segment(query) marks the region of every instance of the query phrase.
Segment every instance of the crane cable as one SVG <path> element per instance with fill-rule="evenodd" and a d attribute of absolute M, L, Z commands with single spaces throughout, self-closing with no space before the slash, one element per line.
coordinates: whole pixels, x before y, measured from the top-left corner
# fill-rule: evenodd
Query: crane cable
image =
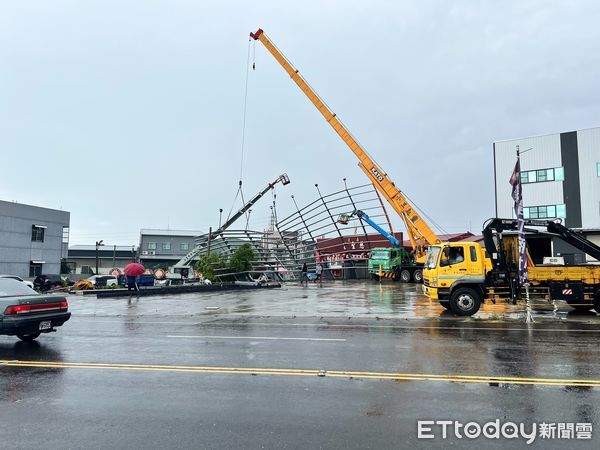
<path fill-rule="evenodd" d="M 248 45 L 246 66 L 245 89 L 244 93 L 243 112 L 242 134 L 241 143 L 241 149 L 240 172 L 240 183 L 241 183 L 243 172 L 244 149 L 245 143 L 245 133 L 246 125 L 247 107 L 249 76 L 250 49 L 251 43 L 251 39 L 249 39 Z M 254 67 L 254 61 L 253 63 L 253 69 Z"/>
<path fill-rule="evenodd" d="M 276 200 L 277 196 L 276 194 L 275 187 L 273 187 L 272 192 L 272 198 L 274 222 L 274 226 L 276 226 L 278 221 L 277 217 L 276 204 Z"/>
<path fill-rule="evenodd" d="M 227 217 L 228 220 L 230 218 L 238 196 L 241 196 L 243 204 L 245 204 L 242 190 L 243 178 L 244 148 L 245 150 L 245 135 L 246 125 L 248 92 L 249 78 L 250 54 L 251 43 L 252 39 L 249 37 L 247 52 L 246 68 L 245 87 L 244 91 L 243 112 L 240 160 L 239 183 L 236 194 Z M 255 64 L 253 60 L 252 68 L 255 69 Z"/>
<path fill-rule="evenodd" d="M 417 210 L 439 231 L 444 234 L 449 234 L 447 230 L 445 229 L 431 217 L 420 207 L 407 195 L 405 191 L 402 191 L 402 193 Z"/>

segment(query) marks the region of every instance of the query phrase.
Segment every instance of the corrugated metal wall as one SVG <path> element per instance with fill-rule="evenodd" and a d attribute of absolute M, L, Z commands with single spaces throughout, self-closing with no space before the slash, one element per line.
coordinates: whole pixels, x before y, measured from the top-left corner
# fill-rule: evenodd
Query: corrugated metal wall
<path fill-rule="evenodd" d="M 32 260 L 46 261 L 41 268 L 44 274 L 56 274 L 60 273 L 61 258 L 64 256 L 62 239 L 63 235 L 63 227 L 69 227 L 70 217 L 69 212 L 38 207 L 10 202 L 0 201 L 0 273 L 17 275 L 25 278 L 29 278 L 29 267 Z M 32 242 L 32 224 L 46 225 L 43 242 Z"/>
<path fill-rule="evenodd" d="M 513 203 L 509 181 L 516 161 L 516 146 L 519 145 L 521 152 L 533 148 L 521 155 L 521 170 L 524 171 L 549 168 L 562 167 L 561 158 L 560 134 L 556 134 L 505 141 L 495 143 L 496 196 L 497 200 L 497 217 L 512 217 Z M 552 181 L 548 182 L 523 184 L 523 201 L 525 207 L 546 205 L 563 204 L 563 198 L 562 181 Z"/>
<path fill-rule="evenodd" d="M 597 174 L 597 163 L 600 163 L 600 128 L 595 128 L 591 129 L 577 131 L 579 154 L 579 170 L 582 220 L 582 228 L 595 228 L 600 229 L 600 178 Z"/>

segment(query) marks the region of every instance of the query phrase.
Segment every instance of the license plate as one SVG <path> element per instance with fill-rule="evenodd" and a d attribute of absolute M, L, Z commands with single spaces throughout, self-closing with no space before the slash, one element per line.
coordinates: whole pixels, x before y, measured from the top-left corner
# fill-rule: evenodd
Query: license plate
<path fill-rule="evenodd" d="M 47 330 L 51 329 L 51 321 L 41 321 L 39 324 L 39 330 Z"/>

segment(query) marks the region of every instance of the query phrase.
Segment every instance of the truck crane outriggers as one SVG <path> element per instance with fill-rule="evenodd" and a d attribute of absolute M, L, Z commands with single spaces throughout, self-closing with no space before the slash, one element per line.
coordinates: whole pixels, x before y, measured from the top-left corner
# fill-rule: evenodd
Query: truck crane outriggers
<path fill-rule="evenodd" d="M 349 214 L 341 214 L 338 218 L 338 222 L 346 226 L 350 219 L 355 216 L 367 223 L 389 241 L 392 247 L 381 247 L 373 248 L 368 262 L 368 270 L 372 279 L 379 279 L 382 277 L 395 279 L 406 283 L 412 280 L 418 283 L 422 282 L 422 271 L 423 265 L 416 263 L 413 256 L 402 247 L 402 243 L 392 234 L 380 226 L 367 214 L 361 210 L 355 210 Z"/>
<path fill-rule="evenodd" d="M 261 198 L 268 192 L 274 188 L 276 184 L 280 182 L 284 185 L 290 184 L 290 180 L 287 174 L 282 174 L 275 180 L 270 183 L 247 202 L 233 215 L 222 225 L 215 231 L 209 234 L 210 236 L 206 235 L 204 240 L 197 242 L 193 249 L 189 252 L 173 266 L 171 267 L 170 272 L 174 274 L 180 274 L 188 272 L 193 268 L 190 265 L 201 249 L 205 247 L 209 239 L 214 239 L 220 235 L 242 216 Z"/>
<path fill-rule="evenodd" d="M 264 33 L 261 28 L 249 35 L 252 39 L 260 41 L 279 63 L 324 117 L 359 160 L 359 166 L 366 174 L 377 189 L 386 199 L 403 221 L 415 255 L 415 260 L 420 263 L 424 263 L 426 256 L 426 247 L 441 243 L 440 239 L 411 204 L 401 190 L 397 188 L 385 172 L 355 139 L 335 114 L 309 85 L 299 72 Z"/>

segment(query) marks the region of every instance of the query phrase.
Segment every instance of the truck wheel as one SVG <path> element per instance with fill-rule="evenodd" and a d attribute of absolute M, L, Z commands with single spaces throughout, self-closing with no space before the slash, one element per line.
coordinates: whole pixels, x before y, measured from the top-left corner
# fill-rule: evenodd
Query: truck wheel
<path fill-rule="evenodd" d="M 470 316 L 476 313 L 480 309 L 481 301 L 479 294 L 474 290 L 470 288 L 460 288 L 452 293 L 449 304 L 451 309 L 455 314 L 463 316 Z"/>
<path fill-rule="evenodd" d="M 443 301 L 439 301 L 439 304 L 443 307 L 448 310 L 452 310 L 451 309 L 449 301 L 445 300 Z"/>
<path fill-rule="evenodd" d="M 379 281 L 380 278 L 378 274 L 371 274 L 371 279 L 375 281 Z"/>
<path fill-rule="evenodd" d="M 35 332 L 37 333 L 25 334 L 17 334 L 17 337 L 21 340 L 27 342 L 31 342 L 35 340 L 36 338 L 40 336 L 40 332 Z"/>
<path fill-rule="evenodd" d="M 407 283 L 410 282 L 411 278 L 410 270 L 404 269 L 400 272 L 400 279 L 403 283 Z"/>
<path fill-rule="evenodd" d="M 416 283 L 422 283 L 423 281 L 423 275 L 422 270 L 418 269 L 414 271 L 413 276 L 413 281 Z"/>

